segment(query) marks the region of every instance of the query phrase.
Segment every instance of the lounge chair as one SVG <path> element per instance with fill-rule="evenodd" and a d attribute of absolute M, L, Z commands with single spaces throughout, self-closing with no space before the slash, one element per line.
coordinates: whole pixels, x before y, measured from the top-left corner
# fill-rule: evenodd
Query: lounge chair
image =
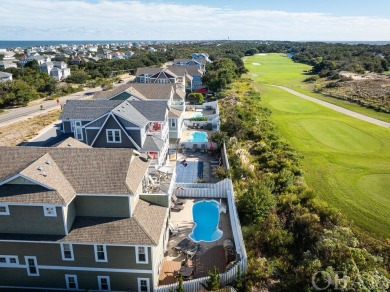
<path fill-rule="evenodd" d="M 172 197 L 172 202 L 177 205 L 182 205 L 186 202 L 182 200 L 177 198 L 175 194 L 173 192 Z"/>
<path fill-rule="evenodd" d="M 190 245 L 183 249 L 182 250 L 182 251 L 185 255 L 186 253 L 187 259 L 192 259 L 194 256 L 198 251 L 200 245 L 196 243 L 192 243 L 194 244 L 190 244 Z"/>
<path fill-rule="evenodd" d="M 169 223 L 169 227 L 170 233 L 174 236 L 178 234 L 179 232 L 179 227 L 178 225 L 174 225 L 171 223 Z"/>
<path fill-rule="evenodd" d="M 191 243 L 190 239 L 186 238 L 185 238 L 179 242 L 176 246 L 171 249 L 175 250 L 176 252 L 180 252 L 184 249 L 189 245 L 191 244 Z"/>
<path fill-rule="evenodd" d="M 171 203 L 170 207 L 172 211 L 178 211 L 178 212 L 184 209 L 184 206 L 181 205 L 177 205 L 173 203 Z"/>

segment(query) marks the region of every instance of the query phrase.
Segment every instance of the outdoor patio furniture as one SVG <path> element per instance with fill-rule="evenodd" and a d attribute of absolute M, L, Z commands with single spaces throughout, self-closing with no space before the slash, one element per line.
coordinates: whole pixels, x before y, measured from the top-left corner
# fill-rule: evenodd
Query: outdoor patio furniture
<path fill-rule="evenodd" d="M 177 205 L 172 202 L 170 206 L 170 207 L 172 211 L 176 211 L 178 212 L 184 209 L 184 206 L 180 205 Z"/>
<path fill-rule="evenodd" d="M 182 205 L 186 202 L 182 200 L 177 198 L 174 192 L 172 195 L 172 202 L 177 205 Z"/>
<path fill-rule="evenodd" d="M 179 233 L 179 227 L 178 225 L 174 225 L 171 223 L 169 223 L 169 229 L 171 234 L 175 236 Z"/>
<path fill-rule="evenodd" d="M 177 252 L 181 252 L 181 250 L 190 244 L 191 244 L 191 242 L 189 238 L 186 238 L 182 239 L 175 247 L 171 248 Z"/>
<path fill-rule="evenodd" d="M 187 278 L 191 276 L 193 273 L 193 269 L 190 267 L 184 266 L 180 268 L 177 272 L 177 274 L 182 276 L 183 278 Z"/>
<path fill-rule="evenodd" d="M 192 259 L 198 251 L 200 245 L 196 243 L 193 243 L 182 249 L 181 252 L 185 254 L 187 258 L 187 260 L 190 259 Z"/>

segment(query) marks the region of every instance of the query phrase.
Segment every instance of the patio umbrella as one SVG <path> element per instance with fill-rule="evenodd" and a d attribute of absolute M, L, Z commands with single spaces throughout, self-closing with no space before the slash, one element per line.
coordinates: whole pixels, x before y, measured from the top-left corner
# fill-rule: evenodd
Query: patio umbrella
<path fill-rule="evenodd" d="M 213 150 L 213 144 L 214 143 L 210 142 L 210 145 L 209 149 L 212 150 Z"/>

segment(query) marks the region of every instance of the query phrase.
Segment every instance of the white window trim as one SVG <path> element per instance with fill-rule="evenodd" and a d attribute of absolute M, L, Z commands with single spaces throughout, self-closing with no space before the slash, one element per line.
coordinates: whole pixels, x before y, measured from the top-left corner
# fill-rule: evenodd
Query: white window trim
<path fill-rule="evenodd" d="M 98 276 L 97 279 L 98 277 L 98 282 L 99 290 L 104 291 L 109 291 L 111 290 L 110 281 L 110 277 L 108 276 Z M 101 279 L 106 279 L 107 281 L 108 288 L 107 290 L 103 290 L 101 284 Z"/>
<path fill-rule="evenodd" d="M 36 257 L 34 256 L 25 256 L 25 262 L 27 270 L 28 277 L 29 276 L 39 276 L 39 271 Z M 36 274 L 31 274 L 29 267 L 30 267 L 28 263 L 28 260 L 31 259 L 34 261 L 34 265 L 36 269 Z"/>
<path fill-rule="evenodd" d="M 57 217 L 57 215 L 56 206 L 52 205 L 45 205 L 43 206 L 44 216 L 47 217 Z M 54 212 L 50 214 L 50 213 L 47 212 L 47 208 L 53 208 Z"/>
<path fill-rule="evenodd" d="M 141 281 L 145 280 L 147 281 L 148 289 L 147 291 L 150 292 L 150 279 L 148 278 L 137 278 L 138 287 L 138 291 L 141 291 Z"/>
<path fill-rule="evenodd" d="M 5 258 L 7 262 L 3 263 L 0 262 L 0 267 L 12 267 L 17 266 L 19 265 L 19 261 L 18 256 L 8 255 L 0 255 L 0 258 Z M 12 258 L 16 260 L 16 262 L 15 263 L 11 263 L 10 260 Z"/>
<path fill-rule="evenodd" d="M 70 243 L 62 243 L 60 244 L 61 250 L 62 260 L 67 261 L 74 261 L 73 245 Z M 69 245 L 71 254 L 71 258 L 66 258 L 65 256 L 65 252 L 64 245 Z"/>
<path fill-rule="evenodd" d="M 95 261 L 98 262 L 108 262 L 108 257 L 107 252 L 106 245 L 102 244 L 95 244 L 94 247 Z M 104 252 L 105 258 L 104 260 L 100 260 L 98 257 L 98 253 L 97 246 L 103 246 L 103 250 Z"/>
<path fill-rule="evenodd" d="M 75 139 L 80 141 L 81 140 L 83 140 L 83 134 L 82 127 L 75 127 L 74 130 L 74 137 Z M 78 129 L 80 132 L 79 131 L 80 135 L 80 139 L 79 138 L 77 134 Z"/>
<path fill-rule="evenodd" d="M 65 276 L 66 286 L 68 290 L 78 290 L 78 282 L 77 275 L 71 274 L 73 275 L 69 274 L 65 274 Z M 75 286 L 77 287 L 73 288 L 70 288 L 69 285 L 69 279 L 70 277 L 74 277 L 75 279 Z"/>
<path fill-rule="evenodd" d="M 120 143 L 122 142 L 121 135 L 121 130 L 119 129 L 106 129 L 106 139 L 107 143 Z M 112 133 L 113 141 L 109 141 L 108 138 L 108 132 L 109 132 L 112 131 Z M 119 132 L 119 141 L 115 141 L 115 132 Z"/>
<path fill-rule="evenodd" d="M 144 246 L 137 246 L 135 247 L 136 253 L 136 263 L 139 264 L 147 264 L 149 263 L 148 258 L 148 247 Z M 139 261 L 139 253 L 138 249 L 141 247 L 143 247 L 145 250 L 145 261 Z"/>
<path fill-rule="evenodd" d="M 5 212 L 0 212 L 0 216 L 2 215 L 7 216 L 5 215 L 10 215 L 9 208 L 9 206 L 5 204 L 0 204 L 0 207 L 5 207 Z"/>
<path fill-rule="evenodd" d="M 71 126 L 71 132 L 74 132 L 76 127 L 81 127 L 82 125 L 81 121 L 75 120 L 74 120 L 70 122 Z"/>
<path fill-rule="evenodd" d="M 174 118 L 172 118 L 171 121 L 171 127 L 176 128 L 177 120 Z"/>

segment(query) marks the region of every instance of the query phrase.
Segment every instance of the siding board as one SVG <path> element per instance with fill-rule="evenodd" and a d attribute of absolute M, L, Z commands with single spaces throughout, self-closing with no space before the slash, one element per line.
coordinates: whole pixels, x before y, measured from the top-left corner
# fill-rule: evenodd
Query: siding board
<path fill-rule="evenodd" d="M 44 216 L 44 211 L 42 206 L 15 206 L 9 205 L 10 216 L 1 216 L 0 225 L 0 233 L 34 234 L 64 235 L 65 231 L 62 212 L 62 208 L 58 207 L 56 208 L 57 216 L 55 217 L 48 217 Z"/>

